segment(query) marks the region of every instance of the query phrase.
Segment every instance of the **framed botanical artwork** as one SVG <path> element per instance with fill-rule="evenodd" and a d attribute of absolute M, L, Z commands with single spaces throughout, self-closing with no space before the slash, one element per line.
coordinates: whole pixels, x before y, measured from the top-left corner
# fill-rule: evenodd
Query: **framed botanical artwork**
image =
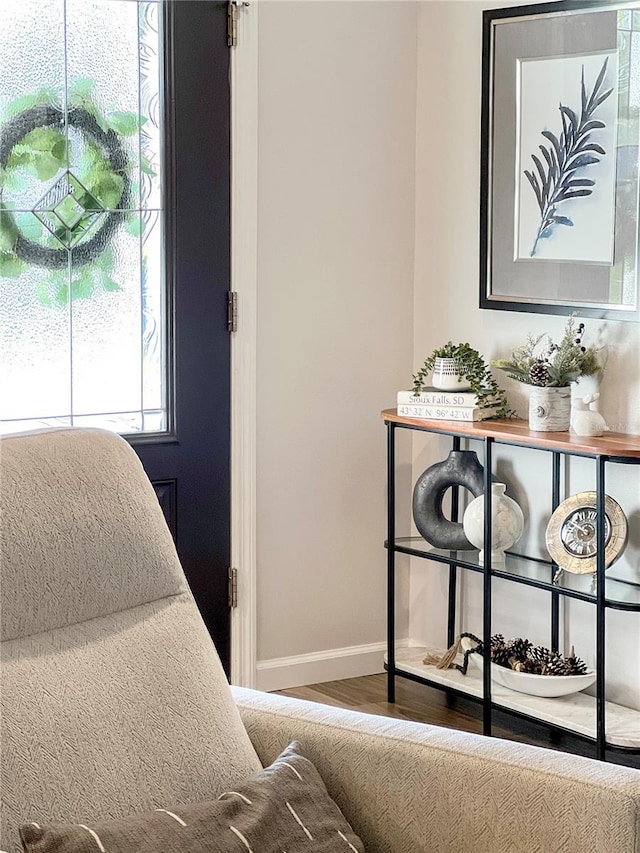
<path fill-rule="evenodd" d="M 483 51 L 480 300 L 481 308 L 549 313 L 569 313 L 639 321 L 640 278 L 639 229 L 640 176 L 639 167 L 640 127 L 640 2 L 601 2 L 597 0 L 567 0 L 484 11 Z"/>

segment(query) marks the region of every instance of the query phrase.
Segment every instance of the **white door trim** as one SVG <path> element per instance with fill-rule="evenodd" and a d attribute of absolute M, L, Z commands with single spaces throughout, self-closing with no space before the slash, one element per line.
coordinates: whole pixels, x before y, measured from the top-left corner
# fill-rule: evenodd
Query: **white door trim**
<path fill-rule="evenodd" d="M 231 682 L 239 686 L 254 687 L 256 682 L 256 358 L 257 312 L 258 88 L 258 3 L 252 2 L 250 6 L 238 5 L 238 45 L 231 49 L 231 287 L 238 295 L 238 330 L 232 334 L 231 348 L 231 566 L 237 569 L 238 605 L 231 612 Z"/>

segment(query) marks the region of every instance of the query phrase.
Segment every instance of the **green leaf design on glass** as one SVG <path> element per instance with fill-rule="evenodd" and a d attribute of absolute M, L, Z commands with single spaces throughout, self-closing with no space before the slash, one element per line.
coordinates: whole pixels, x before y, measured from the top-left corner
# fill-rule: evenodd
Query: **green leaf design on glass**
<path fill-rule="evenodd" d="M 24 189 L 26 185 L 25 177 L 16 169 L 3 169 L 0 165 L 0 185 L 5 191 L 14 192 L 18 192 Z"/>
<path fill-rule="evenodd" d="M 18 278 L 24 269 L 25 265 L 15 254 L 10 253 L 0 252 L 0 276 L 8 278 Z"/>
<path fill-rule="evenodd" d="M 15 145 L 8 159 L 7 166 L 7 171 L 21 166 L 30 174 L 44 181 L 52 179 L 61 169 L 65 168 L 67 160 L 67 143 L 64 135 L 57 128 L 46 127 L 33 130 L 26 134 L 19 144 Z"/>
<path fill-rule="evenodd" d="M 108 275 L 107 273 L 102 270 L 96 270 L 96 282 L 104 291 L 111 292 L 121 291 L 122 289 L 121 285 Z"/>
<path fill-rule="evenodd" d="M 106 273 L 110 273 L 113 271 L 115 264 L 115 255 L 112 246 L 107 246 L 97 262 L 97 268 Z"/>
<path fill-rule="evenodd" d="M 64 270 L 60 270 L 51 272 L 39 281 L 36 290 L 39 302 L 46 307 L 65 307 L 68 303 L 68 271 Z"/>
<path fill-rule="evenodd" d="M 81 78 L 77 78 L 69 82 L 68 89 L 68 99 L 71 104 L 78 105 L 81 100 L 92 101 L 93 94 L 94 80 L 88 76 Z"/>
<path fill-rule="evenodd" d="M 14 99 L 4 108 L 4 117 L 7 119 L 12 118 L 27 109 L 43 104 L 51 104 L 57 102 L 60 98 L 60 93 L 54 89 L 50 88 L 43 88 L 34 94 L 25 94 Z"/>
<path fill-rule="evenodd" d="M 71 285 L 71 293 L 72 299 L 86 299 L 92 296 L 95 285 L 93 271 L 88 267 L 81 269 L 76 276 L 72 278 Z"/>
<path fill-rule="evenodd" d="M 105 209 L 112 210 L 117 209 L 122 197 L 124 186 L 124 179 L 119 175 L 106 169 L 101 169 L 90 172 L 87 180 L 90 191 Z"/>
<path fill-rule="evenodd" d="M 79 162 L 80 168 L 78 176 L 83 185 L 88 189 L 91 195 L 85 197 L 86 201 L 85 206 L 89 209 L 96 209 L 102 207 L 109 209 L 117 209 L 122 197 L 124 186 L 124 178 L 119 174 L 114 172 L 97 145 L 88 140 Z"/>
<path fill-rule="evenodd" d="M 138 213 L 134 213 L 126 218 L 125 225 L 125 230 L 131 235 L 135 237 L 139 237 L 141 233 L 141 224 L 140 217 Z"/>
<path fill-rule="evenodd" d="M 155 170 L 152 167 L 147 157 L 143 153 L 140 158 L 140 167 L 142 172 L 154 178 L 157 174 Z"/>
<path fill-rule="evenodd" d="M 124 161 L 118 168 L 114 167 L 100 141 L 83 131 L 70 138 L 73 151 L 69 148 L 66 128 L 57 125 L 32 128 L 14 146 L 0 171 L 0 193 L 18 192 L 29 187 L 35 178 L 50 186 L 43 187 L 43 200 L 54 179 L 75 187 L 68 199 L 54 200 L 40 207 L 38 216 L 32 211 L 14 212 L 9 201 L 0 202 L 0 277 L 16 278 L 27 268 L 26 263 L 16 254 L 19 236 L 44 248 L 60 250 L 60 246 L 76 247 L 93 238 L 96 215 L 121 210 L 132 196 L 134 159 Z M 72 128 L 74 110 L 81 110 L 93 117 L 103 131 L 121 137 L 136 136 L 148 119 L 131 111 L 115 110 L 108 112 L 98 106 L 94 80 L 88 76 L 67 81 L 66 100 L 61 90 L 42 88 L 35 93 L 22 95 L 11 101 L 3 111 L 3 120 L 10 120 L 24 111 L 43 106 L 62 112 L 60 105 L 66 102 Z M 114 276 L 115 258 L 112 246 L 106 246 L 96 259 L 79 267 L 69 276 L 68 268 L 44 270 L 36 286 L 39 303 L 49 307 L 65 307 L 70 300 L 88 299 L 101 292 L 116 293 L 123 289 Z M 128 234 L 139 240 L 141 233 L 140 216 L 136 211 L 121 216 L 121 223 Z M 156 173 L 146 157 L 141 153 L 139 164 L 142 173 L 153 177 Z M 69 156 L 73 158 L 73 167 L 69 166 Z M 138 184 L 134 197 L 140 193 Z"/>
<path fill-rule="evenodd" d="M 37 288 L 38 299 L 43 305 L 51 307 L 67 307 L 70 293 L 72 300 L 89 299 L 99 290 L 110 292 L 117 292 L 122 290 L 122 286 L 109 275 L 114 265 L 114 256 L 112 250 L 107 249 L 99 259 L 100 266 L 82 268 L 73 274 L 71 278 L 71 286 L 69 290 L 69 275 L 67 271 L 57 271 L 50 273 L 48 277 L 40 281 Z"/>
<path fill-rule="evenodd" d="M 109 114 L 107 119 L 109 127 L 117 133 L 123 136 L 131 136 L 138 132 L 140 128 L 147 120 L 132 112 L 116 111 Z"/>
<path fill-rule="evenodd" d="M 18 229 L 16 223 L 4 204 L 0 202 L 0 252 L 7 253 L 12 253 L 18 237 Z"/>
<path fill-rule="evenodd" d="M 47 280 L 39 280 L 36 291 L 39 302 L 44 306 L 51 307 L 53 304 L 50 291 L 50 282 Z"/>
<path fill-rule="evenodd" d="M 68 305 L 69 297 L 69 290 L 68 283 L 64 282 L 66 283 L 61 284 L 54 298 L 56 304 L 60 307 L 65 307 Z"/>
<path fill-rule="evenodd" d="M 68 84 L 67 97 L 68 103 L 70 108 L 77 107 L 81 108 L 93 116 L 101 130 L 108 131 L 110 127 L 107 119 L 98 108 L 93 97 L 93 90 L 95 83 L 93 78 L 78 78 Z"/>

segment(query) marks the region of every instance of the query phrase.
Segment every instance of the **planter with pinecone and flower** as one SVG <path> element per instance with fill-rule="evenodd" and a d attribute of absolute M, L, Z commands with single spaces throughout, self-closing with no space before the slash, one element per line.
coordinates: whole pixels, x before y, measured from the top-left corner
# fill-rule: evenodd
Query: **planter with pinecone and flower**
<path fill-rule="evenodd" d="M 492 365 L 501 369 L 510 377 L 531 387 L 529 406 L 529 427 L 535 431 L 565 431 L 569 429 L 571 413 L 571 383 L 579 381 L 580 377 L 592 375 L 600 370 L 596 348 L 583 346 L 584 322 L 577 326 L 572 315 L 568 320 L 562 340 L 557 344 L 544 334 L 537 338 L 530 334 L 524 345 L 514 350 L 509 360 L 492 360 Z"/>

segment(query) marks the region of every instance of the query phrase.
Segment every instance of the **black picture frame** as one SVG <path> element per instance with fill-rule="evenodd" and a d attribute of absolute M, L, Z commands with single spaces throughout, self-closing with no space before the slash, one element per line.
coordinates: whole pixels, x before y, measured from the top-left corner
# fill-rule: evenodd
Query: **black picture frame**
<path fill-rule="evenodd" d="M 480 221 L 480 309 L 556 314 L 568 314 L 640 322 L 640 171 L 638 167 L 640 112 L 629 98 L 627 81 L 640 74 L 640 64 L 631 59 L 631 43 L 640 49 L 640 4 L 623 0 L 565 0 L 483 11 Z M 523 83 L 541 70 L 548 76 L 551 69 L 564 72 L 557 79 L 569 78 L 577 93 L 574 113 L 578 124 L 567 131 L 567 140 L 575 139 L 582 131 L 582 144 L 594 149 L 584 167 L 571 171 L 579 155 L 568 144 L 552 151 L 551 137 L 564 144 L 563 123 L 571 123 L 562 109 L 562 98 L 556 101 L 556 134 L 550 133 L 551 123 L 540 127 L 538 145 L 527 148 L 525 142 L 534 139 L 522 129 L 533 125 L 525 111 L 535 101 L 536 86 Z M 530 226 L 534 201 L 538 206 L 539 231 L 528 257 L 525 248 L 525 225 Z M 591 104 L 598 127 L 586 134 L 585 130 Z M 559 164 L 565 158 L 564 190 L 557 193 L 563 174 Z M 575 222 L 564 212 L 578 208 L 579 215 Z M 552 257 L 535 257 L 537 245 Z M 543 174 L 553 189 L 542 190 Z M 528 163 L 539 191 L 525 171 Z M 543 172 L 533 166 L 536 153 Z M 606 109 L 609 122 L 598 120 Z M 592 179 L 596 161 L 599 181 Z M 554 195 L 562 200 L 550 207 Z M 541 236 L 554 238 L 538 242 Z"/>

